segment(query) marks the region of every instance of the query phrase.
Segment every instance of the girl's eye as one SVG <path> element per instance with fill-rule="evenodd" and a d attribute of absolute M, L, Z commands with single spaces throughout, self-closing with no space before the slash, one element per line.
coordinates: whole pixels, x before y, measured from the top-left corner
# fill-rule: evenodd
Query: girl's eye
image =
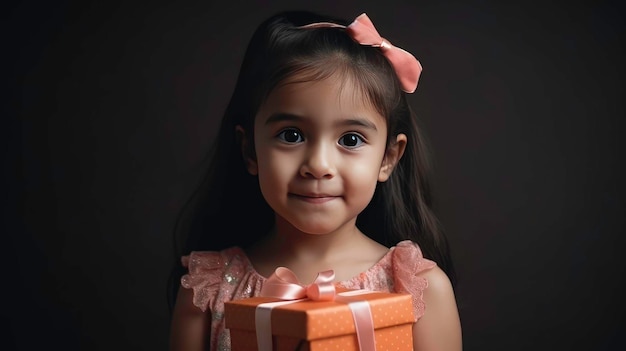
<path fill-rule="evenodd" d="M 351 133 L 350 134 L 346 134 L 342 136 L 339 140 L 339 144 L 345 147 L 350 148 L 355 148 L 361 145 L 364 141 L 362 137 L 357 134 Z"/>
<path fill-rule="evenodd" d="M 295 143 L 302 142 L 304 139 L 301 134 L 297 129 L 285 129 L 278 134 L 279 139 L 288 143 Z"/>

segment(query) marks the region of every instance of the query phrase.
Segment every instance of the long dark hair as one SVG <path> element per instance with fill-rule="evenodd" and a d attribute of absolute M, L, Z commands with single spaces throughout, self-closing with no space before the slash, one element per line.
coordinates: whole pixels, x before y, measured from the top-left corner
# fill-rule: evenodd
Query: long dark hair
<path fill-rule="evenodd" d="M 447 241 L 432 210 L 433 202 L 429 180 L 431 169 L 425 142 L 391 65 L 378 49 L 357 44 L 340 28 L 301 29 L 297 27 L 316 22 L 330 22 L 347 25 L 347 21 L 302 11 L 282 12 L 269 18 L 257 28 L 248 46 L 234 91 L 224 114 L 210 158 L 210 163 L 202 182 L 181 212 L 176 228 L 175 252 L 176 262 L 170 281 L 170 304 L 174 301 L 183 271 L 179 257 L 192 251 L 219 250 L 232 246 L 247 247 L 268 233 L 274 223 L 274 213 L 262 197 L 257 178 L 246 171 L 240 145 L 236 137 L 235 127 L 240 124 L 249 134 L 253 132 L 254 118 L 259 107 L 273 88 L 296 73 L 304 80 L 317 80 L 336 74 L 355 84 L 386 119 L 388 128 L 388 145 L 400 133 L 406 134 L 408 141 L 404 154 L 387 182 L 378 184 L 373 199 L 357 219 L 359 229 L 376 241 L 388 247 L 407 239 L 418 243 L 425 257 L 434 260 L 454 283 L 454 272 Z"/>

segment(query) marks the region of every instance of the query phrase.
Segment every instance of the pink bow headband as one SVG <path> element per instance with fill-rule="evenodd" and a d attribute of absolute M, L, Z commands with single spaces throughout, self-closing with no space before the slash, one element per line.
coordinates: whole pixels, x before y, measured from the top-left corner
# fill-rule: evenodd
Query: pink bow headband
<path fill-rule="evenodd" d="M 402 90 L 408 93 L 413 93 L 416 89 L 422 68 L 418 60 L 410 53 L 398 47 L 394 46 L 387 40 L 381 37 L 367 15 L 364 13 L 359 16 L 347 27 L 339 24 L 328 22 L 321 22 L 305 25 L 298 28 L 343 28 L 354 41 L 362 45 L 378 47 L 394 68 L 402 87 Z"/>

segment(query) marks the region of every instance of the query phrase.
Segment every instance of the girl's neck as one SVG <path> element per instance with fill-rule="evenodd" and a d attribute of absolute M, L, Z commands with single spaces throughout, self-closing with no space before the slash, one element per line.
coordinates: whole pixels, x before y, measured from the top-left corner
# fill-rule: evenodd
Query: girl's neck
<path fill-rule="evenodd" d="M 357 243 L 364 235 L 355 225 L 356 220 L 347 223 L 343 226 L 332 233 L 316 234 L 305 233 L 292 226 L 290 223 L 279 217 L 276 220 L 276 224 L 269 237 L 267 242 L 268 246 L 273 247 L 279 252 L 284 253 L 302 260 L 317 260 L 331 259 L 336 255 L 345 252 L 346 248 Z"/>
<path fill-rule="evenodd" d="M 283 266 L 292 269 L 301 280 L 305 283 L 312 281 L 318 272 L 330 269 L 336 270 L 337 281 L 348 279 L 374 265 L 386 253 L 387 248 L 375 242 L 366 236 L 356 227 L 355 223 L 348 223 L 335 232 L 323 234 L 310 234 L 301 232 L 285 221 L 277 218 L 275 227 L 267 237 L 248 251 L 248 255 L 258 273 L 268 278 L 277 266 Z"/>

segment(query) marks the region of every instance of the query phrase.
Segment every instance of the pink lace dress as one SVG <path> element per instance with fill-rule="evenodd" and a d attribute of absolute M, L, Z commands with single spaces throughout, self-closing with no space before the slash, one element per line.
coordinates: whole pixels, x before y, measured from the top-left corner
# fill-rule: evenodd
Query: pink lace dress
<path fill-rule="evenodd" d="M 182 258 L 183 265 L 188 267 L 189 273 L 181 278 L 182 287 L 193 289 L 193 303 L 203 311 L 209 309 L 211 312 L 210 351 L 230 351 L 230 335 L 224 327 L 224 302 L 258 295 L 266 278 L 257 273 L 242 249 L 234 247 L 218 252 L 194 252 Z M 410 293 L 413 297 L 414 315 L 418 320 L 424 313 L 423 291 L 429 286 L 427 280 L 417 276 L 420 272 L 430 269 L 435 266 L 434 262 L 424 258 L 418 245 L 407 240 L 390 249 L 382 259 L 368 270 L 348 280 L 336 283 L 338 287 L 353 289 L 365 289 L 377 291 Z"/>

